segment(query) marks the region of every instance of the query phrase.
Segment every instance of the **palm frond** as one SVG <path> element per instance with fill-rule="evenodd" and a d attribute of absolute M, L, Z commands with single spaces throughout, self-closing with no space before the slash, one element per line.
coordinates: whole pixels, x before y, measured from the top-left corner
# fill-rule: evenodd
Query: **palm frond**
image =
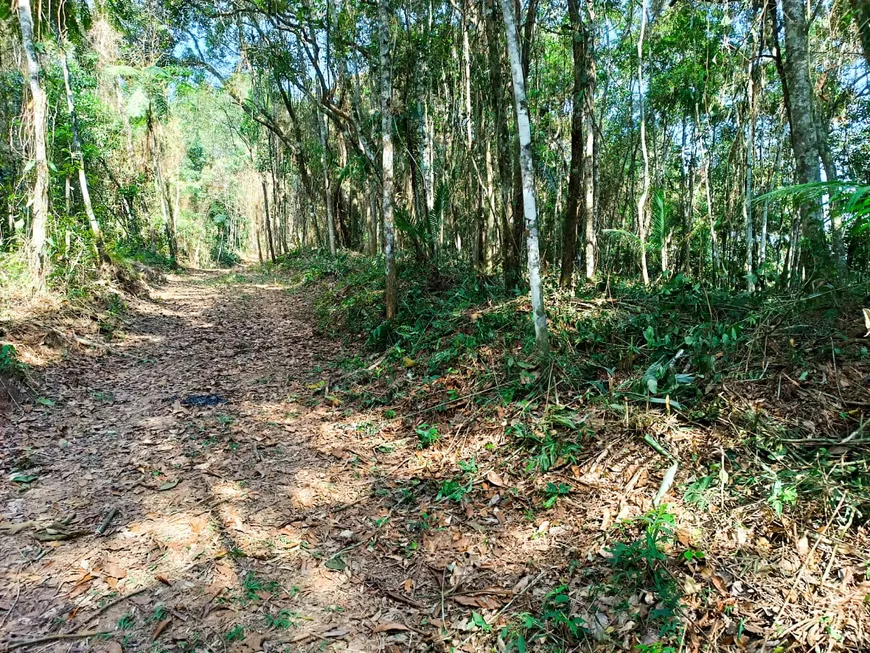
<path fill-rule="evenodd" d="M 637 234 L 624 229 L 614 228 L 607 229 L 603 229 L 602 233 L 615 238 L 616 240 L 626 242 L 631 248 L 635 252 L 640 252 L 641 241 Z"/>

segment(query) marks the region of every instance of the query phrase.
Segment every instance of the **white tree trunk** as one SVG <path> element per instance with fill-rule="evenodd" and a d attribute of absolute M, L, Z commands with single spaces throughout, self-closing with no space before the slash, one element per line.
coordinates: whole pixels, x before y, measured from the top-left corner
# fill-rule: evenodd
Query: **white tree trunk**
<path fill-rule="evenodd" d="M 23 47 L 27 65 L 27 74 L 33 107 L 32 123 L 35 170 L 36 177 L 32 192 L 32 217 L 28 250 L 30 266 L 35 276 L 36 283 L 39 288 L 44 285 L 48 262 L 45 249 L 46 244 L 49 180 L 46 149 L 46 96 L 40 80 L 40 67 L 33 40 L 33 22 L 29 0 L 17 0 L 17 10 Z"/>
<path fill-rule="evenodd" d="M 390 13 L 389 0 L 379 0 L 379 23 L 381 95 L 382 133 L 383 218 L 383 236 L 386 267 L 385 306 L 387 321 L 397 316 L 397 285 L 395 255 L 395 234 L 393 214 L 393 161 L 394 155 L 392 139 L 392 106 Z"/>
<path fill-rule="evenodd" d="M 541 283 L 535 186 L 531 144 L 531 133 L 523 71 L 519 49 L 519 42 L 513 10 L 513 0 L 500 0 L 504 16 L 508 50 L 510 60 L 520 149 L 520 162 L 525 223 L 527 234 L 527 251 L 530 291 L 537 348 L 541 357 L 547 357 L 549 353 L 547 322 Z"/>
<path fill-rule="evenodd" d="M 757 105 L 754 77 L 754 59 L 752 59 L 748 67 L 747 93 L 748 99 L 748 114 L 745 127 L 745 190 L 743 208 L 743 213 L 745 229 L 745 245 L 746 249 L 744 271 L 746 276 L 747 290 L 750 294 L 755 292 L 754 267 L 753 255 L 754 251 L 753 196 L 753 175 L 755 136 L 755 124 Z"/>
<path fill-rule="evenodd" d="M 640 258 L 642 277 L 645 286 L 650 284 L 647 260 L 646 242 L 649 228 L 648 202 L 649 188 L 649 156 L 646 139 L 646 133 L 644 99 L 645 93 L 643 78 L 643 45 L 647 23 L 647 14 L 646 1 L 642 0 L 641 5 L 641 27 L 637 44 L 638 62 L 638 68 L 637 72 L 641 147 L 644 164 L 643 168 L 642 191 L 637 203 L 638 219 L 638 234 L 640 242 Z"/>
<path fill-rule="evenodd" d="M 595 52 L 595 18 L 592 0 L 586 0 L 586 16 L 584 33 L 585 47 L 585 84 L 583 106 L 584 145 L 583 160 L 583 206 L 585 245 L 584 259 L 586 279 L 591 281 L 595 278 L 597 241 L 596 232 L 596 202 L 595 198 L 596 182 L 596 162 L 595 154 L 596 132 L 594 111 L 596 79 L 597 74 Z"/>
<path fill-rule="evenodd" d="M 329 176 L 327 150 L 327 140 L 325 118 L 320 111 L 315 111 L 321 145 L 321 160 L 324 177 L 324 192 L 327 216 L 327 228 L 330 253 L 332 256 L 336 256 L 336 246 L 333 201 Z"/>
<path fill-rule="evenodd" d="M 72 131 L 72 156 L 77 167 L 81 193 L 90 229 L 94 238 L 98 256 L 102 261 L 105 257 L 101 229 L 93 208 L 88 186 L 80 137 L 78 129 L 74 98 L 71 86 L 68 59 L 65 51 L 61 48 L 60 55 L 64 81 L 68 112 Z"/>

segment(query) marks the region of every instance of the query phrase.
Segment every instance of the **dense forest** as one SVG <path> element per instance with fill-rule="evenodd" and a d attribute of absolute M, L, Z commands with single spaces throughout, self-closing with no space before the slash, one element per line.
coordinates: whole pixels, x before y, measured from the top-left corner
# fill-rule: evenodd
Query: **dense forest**
<path fill-rule="evenodd" d="M 48 651 L 388 651 L 862 652 L 870 646 L 870 0 L 14 0 L 0 25 L 0 407 L 0 648 Z"/>
<path fill-rule="evenodd" d="M 301 246 L 384 254 L 387 262 L 387 316 L 395 311 L 393 260 L 407 256 L 434 263 L 463 261 L 479 275 L 500 276 L 508 289 L 529 284 L 538 298 L 541 270 L 557 276 L 560 287 L 616 276 L 652 283 L 679 274 L 715 287 L 749 290 L 792 287 L 867 272 L 868 78 L 870 39 L 866 5 L 858 0 L 804 4 L 799 2 L 595 3 L 443 3 L 269 3 L 125 2 L 90 5 L 55 1 L 34 6 L 18 3 L 5 22 L 3 70 L 3 181 L 7 218 L 1 224 L 5 267 L 53 284 L 76 283 L 117 253 L 163 257 L 173 265 L 231 263 L 247 253 L 272 261 Z"/>

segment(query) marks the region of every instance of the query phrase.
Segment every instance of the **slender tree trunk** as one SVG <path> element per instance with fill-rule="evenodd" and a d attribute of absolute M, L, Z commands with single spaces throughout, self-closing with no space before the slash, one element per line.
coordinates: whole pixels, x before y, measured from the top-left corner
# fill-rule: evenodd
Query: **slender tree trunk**
<path fill-rule="evenodd" d="M 573 286 L 575 265 L 577 260 L 578 221 L 584 177 L 583 168 L 585 151 L 583 138 L 584 90 L 584 40 L 583 29 L 577 0 L 568 0 L 568 10 L 571 27 L 573 70 L 572 108 L 571 121 L 571 158 L 568 179 L 568 191 L 562 234 L 562 253 L 559 286 L 564 289 Z"/>
<path fill-rule="evenodd" d="M 649 228 L 648 200 L 650 177 L 649 164 L 649 156 L 646 138 L 646 128 L 643 74 L 643 45 L 647 23 L 647 15 L 646 0 L 641 1 L 641 27 L 637 44 L 638 62 L 637 78 L 638 82 L 640 130 L 640 139 L 643 158 L 643 168 L 642 191 L 637 203 L 638 225 L 638 232 L 640 243 L 640 260 L 643 283 L 648 286 L 650 281 L 648 272 L 646 242 Z"/>
<path fill-rule="evenodd" d="M 73 92 L 71 87 L 70 74 L 66 52 L 61 47 L 60 52 L 60 59 L 63 73 L 67 105 L 72 134 L 72 157 L 77 167 L 81 193 L 89 225 L 95 244 L 98 256 L 101 261 L 107 261 L 101 229 L 96 217 L 90 195 L 79 132 Z"/>
<path fill-rule="evenodd" d="M 330 252 L 332 256 L 336 255 L 335 225 L 333 200 L 330 185 L 330 173 L 328 167 L 328 161 L 327 140 L 325 119 L 320 111 L 315 111 L 321 147 L 321 162 L 323 170 L 324 180 L 324 192 L 327 216 L 327 228 Z"/>
<path fill-rule="evenodd" d="M 487 206 L 485 232 L 484 259 L 484 270 L 487 275 L 491 274 L 493 270 L 493 263 L 496 252 L 495 243 L 497 239 L 497 226 L 495 220 L 496 216 L 495 203 L 495 194 L 493 186 L 493 178 L 494 174 L 492 162 L 492 153 L 489 139 L 485 139 L 484 148 L 484 153 L 486 173 L 485 195 L 487 198 Z"/>
<path fill-rule="evenodd" d="M 819 153 L 814 116 L 812 89 L 809 73 L 808 38 L 808 29 L 805 0 L 782 0 L 785 56 L 782 68 L 784 75 L 782 82 L 787 87 L 790 104 L 788 111 L 792 147 L 794 156 L 798 184 L 816 183 L 820 182 Z M 807 239 L 809 247 L 803 249 L 808 273 L 812 275 L 820 273 L 831 261 L 830 252 L 825 237 L 820 198 L 803 202 L 801 209 L 801 220 L 803 224 L 803 236 Z"/>
<path fill-rule="evenodd" d="M 768 225 L 769 205 L 769 201 L 765 200 L 762 211 L 761 228 L 758 257 L 758 269 L 761 276 L 763 278 L 765 263 L 766 265 L 767 239 Z"/>
<path fill-rule="evenodd" d="M 156 135 L 152 134 L 155 143 L 153 153 L 153 163 L 155 171 L 155 182 L 156 192 L 160 195 L 161 207 L 165 224 L 165 229 L 170 255 L 171 267 L 178 268 L 178 250 L 175 225 L 175 215 L 169 193 L 168 186 L 162 172 L 159 160 L 156 143 Z"/>
<path fill-rule="evenodd" d="M 747 92 L 748 108 L 744 133 L 745 147 L 745 187 L 743 209 L 745 236 L 745 255 L 744 270 L 747 291 L 751 293 L 755 292 L 754 249 L 755 240 L 754 233 L 753 206 L 753 176 L 756 123 L 758 107 L 756 72 L 755 58 L 753 57 L 748 66 Z"/>
<path fill-rule="evenodd" d="M 819 116 L 819 122 L 817 130 L 820 157 L 825 173 L 826 182 L 837 182 L 839 177 L 829 145 L 830 121 Z M 843 237 L 842 213 L 839 206 L 831 202 L 829 209 L 831 224 L 831 231 L 832 249 L 836 266 L 842 270 L 846 268 L 846 256 Z"/>
<path fill-rule="evenodd" d="M 269 201 L 269 196 L 265 179 L 265 173 L 260 175 L 261 186 L 264 200 L 264 219 L 267 235 L 267 242 L 271 260 L 274 265 L 276 262 L 276 257 L 273 234 L 271 223 Z"/>
<path fill-rule="evenodd" d="M 546 314 L 543 301 L 540 267 L 534 174 L 531 143 L 531 133 L 522 63 L 520 55 L 519 42 L 513 10 L 512 0 L 501 0 L 510 61 L 514 93 L 514 99 L 520 147 L 520 163 L 522 176 L 523 206 L 525 220 L 530 291 L 537 347 L 540 356 L 545 359 L 549 354 L 549 346 Z"/>
<path fill-rule="evenodd" d="M 28 246 L 29 265 L 34 276 L 37 287 L 44 287 L 48 264 L 46 249 L 49 193 L 49 179 L 46 149 L 46 97 L 40 78 L 40 66 L 33 39 L 33 22 L 29 0 L 17 0 L 17 11 L 22 41 L 27 67 L 27 74 L 33 109 L 32 117 L 33 143 L 33 152 L 36 176 L 31 197 L 31 208 L 32 216 Z"/>
<path fill-rule="evenodd" d="M 584 141 L 583 162 L 583 198 L 582 211 L 585 246 L 584 259 L 586 280 L 593 280 L 596 274 L 597 237 L 596 232 L 597 159 L 596 154 L 595 95 L 597 76 L 595 53 L 595 26 L 592 0 L 586 0 L 587 11 L 584 34 L 584 81 L 583 108 Z"/>
<path fill-rule="evenodd" d="M 396 318 L 398 308 L 395 240 L 395 232 L 393 214 L 393 159 L 394 155 L 392 137 L 393 120 L 392 111 L 392 101 L 390 11 L 389 0 L 378 0 L 379 14 L 380 78 L 380 93 L 382 121 L 382 170 L 384 245 L 386 269 L 385 304 L 387 321 Z"/>
<path fill-rule="evenodd" d="M 499 227 L 501 243 L 502 269 L 505 287 L 512 288 L 516 286 L 518 274 L 517 268 L 518 264 L 511 241 L 512 233 L 510 226 L 513 222 L 510 195 L 512 179 L 512 171 L 510 147 L 510 139 L 507 129 L 507 119 L 504 109 L 503 86 L 503 67 L 494 0 L 486 0 L 486 17 L 485 26 L 487 42 L 487 52 L 490 83 L 490 105 L 493 112 L 493 124 L 496 136 L 498 180 L 501 201 L 499 215 Z"/>

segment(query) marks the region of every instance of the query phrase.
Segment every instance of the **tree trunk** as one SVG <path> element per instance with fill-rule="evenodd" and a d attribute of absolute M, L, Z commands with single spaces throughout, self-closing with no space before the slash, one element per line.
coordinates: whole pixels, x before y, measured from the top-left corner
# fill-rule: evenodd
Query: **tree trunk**
<path fill-rule="evenodd" d="M 31 196 L 32 217 L 28 247 L 29 264 L 34 275 L 37 287 L 44 287 L 48 264 L 46 251 L 49 181 L 46 147 L 46 96 L 40 80 L 40 67 L 33 40 L 33 22 L 29 0 L 17 0 L 17 10 L 23 48 L 27 65 L 27 74 L 33 109 L 32 119 L 33 139 L 33 151 L 36 177 Z"/>
<path fill-rule="evenodd" d="M 865 0 L 851 0 L 853 15 L 856 22 L 863 51 L 868 67 L 870 67 L 870 4 Z"/>
<path fill-rule="evenodd" d="M 642 191 L 637 204 L 638 234 L 640 242 L 640 260 L 643 283 L 649 285 L 649 275 L 647 261 L 646 243 L 649 227 L 648 201 L 649 187 L 649 156 L 646 139 L 646 130 L 643 76 L 643 44 L 647 23 L 647 15 L 646 0 L 641 1 L 641 27 L 637 44 L 638 62 L 637 78 L 638 82 L 640 130 L 640 140 L 644 166 L 643 170 Z"/>
<path fill-rule="evenodd" d="M 271 223 L 269 205 L 269 197 L 265 179 L 265 173 L 263 173 L 260 178 L 262 191 L 264 200 L 264 218 L 267 236 L 267 242 L 271 260 L 274 265 L 276 262 L 276 257 L 273 234 Z"/>
<path fill-rule="evenodd" d="M 61 47 L 60 52 L 60 58 L 63 74 L 69 119 L 71 124 L 72 140 L 72 157 L 78 169 L 78 175 L 82 197 L 90 229 L 94 239 L 97 252 L 100 261 L 107 261 L 102 233 L 94 211 L 91 199 L 85 170 L 84 161 L 77 121 L 74 98 L 71 86 L 67 54 Z"/>
<path fill-rule="evenodd" d="M 817 127 L 817 131 L 820 157 L 825 174 L 826 182 L 837 182 L 839 177 L 829 145 L 830 119 L 819 117 L 819 123 Z M 832 202 L 829 206 L 829 212 L 831 223 L 831 236 L 834 261 L 838 269 L 844 270 L 846 265 L 846 256 L 843 237 L 843 229 L 841 207 Z"/>
<path fill-rule="evenodd" d="M 518 265 L 511 242 L 512 206 L 510 199 L 512 176 L 511 156 L 509 147 L 510 141 L 507 129 L 507 120 L 504 109 L 503 86 L 503 69 L 495 10 L 493 0 L 486 0 L 486 19 L 485 23 L 488 63 L 490 82 L 490 105 L 493 112 L 493 124 L 496 134 L 498 181 L 501 200 L 499 215 L 499 227 L 500 233 L 503 277 L 506 289 L 515 287 L 518 274 L 517 269 Z"/>
<path fill-rule="evenodd" d="M 581 194 L 583 190 L 583 159 L 585 152 L 583 137 L 584 90 L 584 44 L 583 29 L 577 0 L 568 0 L 568 9 L 571 26 L 573 68 L 573 81 L 571 127 L 571 157 L 568 180 L 568 191 L 562 234 L 562 252 L 559 286 L 565 290 L 573 285 L 575 265 L 577 260 L 578 222 Z"/>
<path fill-rule="evenodd" d="M 382 121 L 382 169 L 384 248 L 386 267 L 385 301 L 386 319 L 391 320 L 397 316 L 397 288 L 395 240 L 395 232 L 393 214 L 393 159 L 394 155 L 392 137 L 393 118 L 392 113 L 392 101 L 390 11 L 389 0 L 379 0 L 380 82 L 380 93 Z"/>
<path fill-rule="evenodd" d="M 751 293 L 755 292 L 754 249 L 753 182 L 754 153 L 757 115 L 758 109 L 758 86 L 756 78 L 756 67 L 754 56 L 749 63 L 747 73 L 748 77 L 747 84 L 748 114 L 746 118 L 744 135 L 745 145 L 745 187 L 743 209 L 745 236 L 745 255 L 744 270 L 747 291 Z"/>
<path fill-rule="evenodd" d="M 330 253 L 332 256 L 336 256 L 335 228 L 334 207 L 330 184 L 328 165 L 327 137 L 326 132 L 325 118 L 320 111 L 315 111 L 321 147 L 321 162 L 323 170 L 324 180 L 324 192 L 327 216 L 327 228 Z"/>
<path fill-rule="evenodd" d="M 805 12 L 806 4 L 804 0 L 782 0 L 785 59 L 782 66 L 783 83 L 788 89 L 789 104 L 788 111 L 792 147 L 798 184 L 818 183 L 820 179 L 819 153 L 814 116 L 812 90 L 809 72 L 808 43 L 808 25 Z M 820 198 L 815 198 L 802 203 L 800 208 L 803 235 L 808 241 L 809 247 L 803 248 L 807 270 L 810 275 L 818 274 L 830 264 L 830 253 L 825 237 Z"/>
<path fill-rule="evenodd" d="M 504 17 L 514 92 L 514 99 L 520 147 L 520 164 L 522 177 L 523 207 L 525 220 L 530 291 L 537 347 L 540 356 L 545 359 L 549 354 L 547 319 L 544 307 L 540 274 L 540 256 L 539 252 L 534 175 L 531 144 L 531 134 L 523 70 L 513 9 L 512 0 L 500 0 Z"/>
<path fill-rule="evenodd" d="M 592 0 L 586 0 L 587 12 L 584 35 L 584 75 L 583 114 L 584 136 L 583 167 L 583 203 L 581 209 L 585 239 L 584 259 L 586 280 L 592 280 L 596 273 L 596 255 L 597 247 L 596 224 L 597 204 L 596 200 L 597 178 L 595 107 L 595 93 L 597 77 L 595 50 L 594 18 Z"/>

